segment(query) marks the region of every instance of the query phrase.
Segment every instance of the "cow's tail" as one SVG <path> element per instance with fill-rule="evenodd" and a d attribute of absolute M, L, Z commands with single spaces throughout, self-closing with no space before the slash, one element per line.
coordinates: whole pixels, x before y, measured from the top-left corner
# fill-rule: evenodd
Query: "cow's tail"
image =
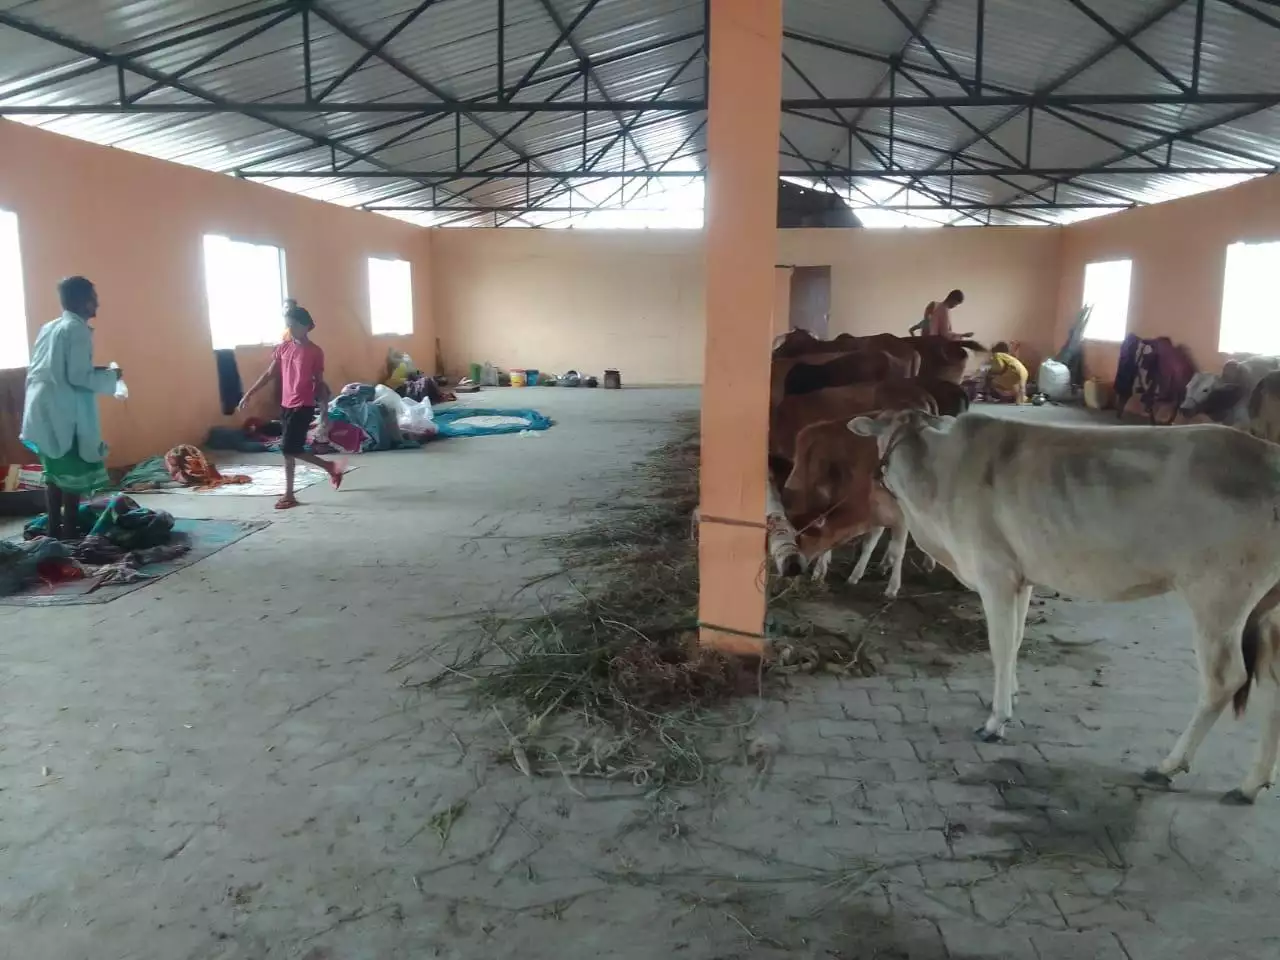
<path fill-rule="evenodd" d="M 1242 650 L 1246 673 L 1246 680 L 1233 696 L 1233 706 L 1236 717 L 1242 716 L 1246 709 L 1251 691 L 1257 675 L 1259 663 L 1259 657 L 1263 641 L 1263 619 L 1265 615 L 1259 613 L 1259 608 L 1255 608 L 1247 620 L 1242 636 Z"/>

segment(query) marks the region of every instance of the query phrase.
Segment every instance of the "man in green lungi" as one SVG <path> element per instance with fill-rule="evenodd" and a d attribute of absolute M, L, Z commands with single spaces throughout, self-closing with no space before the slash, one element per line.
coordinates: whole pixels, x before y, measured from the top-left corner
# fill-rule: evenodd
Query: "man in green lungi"
<path fill-rule="evenodd" d="M 92 282 L 76 275 L 60 281 L 57 288 L 64 314 L 42 327 L 33 346 L 28 372 L 21 438 L 25 445 L 38 455 L 45 472 L 49 536 L 65 540 L 77 537 L 77 515 L 81 496 L 87 496 L 110 485 L 105 466 L 107 447 L 101 437 L 97 400 L 99 394 L 112 395 L 121 376 L 120 369 L 93 366 L 93 330 L 88 323 L 97 315 L 98 297 Z"/>

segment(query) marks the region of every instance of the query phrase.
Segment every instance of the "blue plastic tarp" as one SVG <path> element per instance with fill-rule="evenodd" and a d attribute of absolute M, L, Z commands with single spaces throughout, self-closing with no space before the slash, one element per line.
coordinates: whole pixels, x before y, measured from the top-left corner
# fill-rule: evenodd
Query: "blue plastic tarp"
<path fill-rule="evenodd" d="M 554 422 L 535 410 L 514 410 L 479 408 L 465 408 L 448 410 L 436 410 L 434 417 L 440 437 L 466 437 L 495 435 L 548 430 Z M 486 423 L 476 418 L 504 418 L 503 423 Z"/>

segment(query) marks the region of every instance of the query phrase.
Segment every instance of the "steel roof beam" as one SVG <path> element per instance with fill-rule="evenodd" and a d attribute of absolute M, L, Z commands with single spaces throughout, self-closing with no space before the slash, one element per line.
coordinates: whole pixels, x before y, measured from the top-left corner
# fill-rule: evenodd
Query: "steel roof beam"
<path fill-rule="evenodd" d="M 1273 28 L 1280 29 L 1280 20 L 1265 13 L 1253 7 L 1247 5 L 1237 0 L 1220 0 L 1225 4 Z"/>
<path fill-rule="evenodd" d="M 210 51 L 169 74 L 172 79 L 179 79 L 207 64 L 267 31 L 298 16 L 299 11 L 291 8 L 257 25 L 251 29 L 219 45 Z M 134 103 L 153 93 L 166 88 L 166 84 L 157 82 L 136 93 L 130 95 L 125 98 L 125 103 Z"/>
<path fill-rule="evenodd" d="M 644 112 L 693 113 L 706 109 L 701 100 L 622 100 L 509 101 L 440 99 L 433 101 L 352 101 L 312 103 L 281 101 L 230 101 L 219 97 L 210 101 L 191 103 L 6 104 L 0 101 L 0 113 L 16 115 L 70 115 L 131 113 L 152 114 L 190 113 L 195 114 L 238 113 L 248 109 L 268 113 L 294 113 L 334 115 L 375 113 L 462 114 L 475 122 L 472 115 L 533 113 L 550 114 L 605 112 Z M 789 111 L 854 109 L 863 106 L 873 109 L 940 109 L 1008 106 L 1069 109 L 1096 105 L 1253 106 L 1264 108 L 1280 105 L 1280 91 L 1261 92 L 1211 92 L 1176 94 L 1111 93 L 1050 95 L 1013 93 L 976 96 L 856 97 L 791 98 L 781 101 L 781 108 Z M 1123 119 L 1107 117 L 1112 122 L 1123 124 Z M 115 55 L 101 53 L 107 60 Z"/>
<path fill-rule="evenodd" d="M 1002 204 L 960 203 L 934 207 L 926 205 L 899 204 L 861 207 L 850 205 L 851 211 L 877 209 L 911 213 L 944 212 L 954 209 L 968 209 L 978 211 L 993 210 L 1065 210 L 1088 209 L 1130 209 L 1134 203 L 1058 203 L 1044 202 L 1024 204 Z M 427 207 L 398 205 L 372 204 L 362 208 L 372 212 L 415 212 L 474 213 L 479 214 L 532 212 L 528 206 L 515 204 L 478 205 L 473 207 L 440 205 Z M 537 208 L 537 212 L 580 214 L 588 211 L 584 208 L 568 206 L 546 206 Z M 636 209 L 623 206 L 608 208 L 594 205 L 591 210 L 605 210 L 609 212 L 626 212 Z M 641 208 L 641 212 L 651 212 Z"/>
<path fill-rule="evenodd" d="M 1121 162 L 1141 152 L 1152 150 L 1177 139 L 1180 133 L 1172 133 L 1154 139 L 1135 148 L 1129 148 L 1092 167 L 1071 174 L 1061 173 L 1045 175 L 1065 178 L 1058 180 L 1058 185 L 1071 186 L 1069 180 L 1079 176 L 1103 176 L 1129 172 L 1124 168 L 1111 167 L 1106 164 Z M 1210 167 L 1206 168 L 1182 167 L 1159 167 L 1152 169 L 1137 168 L 1133 171 L 1169 175 L 1224 175 L 1228 174 L 1261 176 L 1276 172 L 1275 164 L 1263 167 L 1243 168 Z M 1193 135 L 1242 118 L 1263 109 L 1258 107 L 1247 107 L 1229 114 L 1188 127 L 1184 132 Z M 1015 200 L 1030 190 L 1021 191 L 1003 199 L 1007 202 Z"/>
<path fill-rule="evenodd" d="M 261 112 L 257 105 L 236 104 L 184 80 L 172 78 L 166 73 L 136 62 L 131 55 L 110 53 L 92 45 L 30 22 L 5 11 L 0 11 L 0 25 L 112 66 L 122 72 L 126 71 L 151 81 L 165 84 L 177 91 L 198 99 L 219 112 L 238 114 L 311 142 L 316 148 L 329 148 L 334 155 L 360 156 L 359 152 L 335 140 L 286 123 Z M 414 179 L 387 168 L 375 159 L 365 161 L 377 165 L 382 175 Z M 121 104 L 125 109 L 136 109 L 149 105 L 137 104 Z"/>
<path fill-rule="evenodd" d="M 610 93 L 593 66 L 590 58 L 574 37 L 572 26 L 567 25 L 548 0 L 538 0 L 540 5 L 554 26 L 561 30 L 564 36 L 564 41 L 582 65 L 586 75 L 602 97 L 607 100 L 611 99 Z M 640 145 L 626 133 L 626 123 L 620 112 L 612 109 L 611 114 L 623 135 L 624 143 L 629 142 L 643 163 L 648 167 L 649 161 Z M 599 0 L 587 0 L 579 16 L 575 19 L 578 24 L 582 23 L 591 10 L 598 6 Z"/>
<path fill-rule="evenodd" d="M 889 151 L 887 155 L 881 152 L 873 145 L 853 131 L 852 127 L 846 123 L 842 114 L 837 109 L 830 112 L 848 131 L 860 141 L 865 148 L 887 167 L 893 167 L 894 130 L 892 113 L 890 119 L 890 125 L 888 145 Z M 784 50 L 783 55 L 784 64 L 791 68 L 806 86 L 818 96 L 822 97 L 823 93 L 817 86 Z M 809 158 L 783 133 L 782 138 L 785 143 L 790 146 L 797 158 L 812 166 L 814 162 Z M 825 176 L 822 180 L 838 197 L 839 193 Z M 935 199 L 940 199 L 926 187 L 922 193 Z M 893 73 L 890 73 L 891 90 Z"/>
<path fill-rule="evenodd" d="M 661 170 L 667 165 L 677 160 L 700 155 L 705 152 L 705 146 L 685 155 L 683 151 L 702 131 L 707 123 L 704 117 L 690 132 L 667 158 L 660 163 L 657 169 Z M 554 200 L 556 196 L 553 188 L 532 204 L 529 213 L 540 209 L 536 204 L 546 201 Z M 608 195 L 591 209 L 597 209 L 621 191 L 625 190 L 626 182 L 624 181 L 619 188 Z M 551 222 L 560 222 L 564 219 L 572 219 L 572 217 L 564 217 Z M 578 211 L 575 216 L 581 215 L 582 211 Z"/>
<path fill-rule="evenodd" d="M 1254 163 L 1270 162 L 1265 158 L 1230 146 L 1199 140 L 1182 132 L 1173 131 L 1130 118 L 1107 113 L 1083 105 L 1074 104 L 1058 108 L 1096 120 L 1141 131 L 1156 136 L 1177 133 L 1180 140 L 1217 151 L 1225 156 L 1233 156 Z M 886 64 L 891 60 L 891 56 L 789 31 L 787 38 L 799 42 L 817 46 L 853 57 Z M 913 73 L 940 79 L 948 79 L 943 72 L 927 65 L 913 64 L 908 69 Z M 1006 94 L 1019 95 L 1026 92 L 996 84 L 984 83 L 985 88 Z"/>
<path fill-rule="evenodd" d="M 894 67 L 895 60 L 900 62 L 910 48 L 914 35 L 914 31 L 899 48 L 896 57 L 891 56 L 885 59 L 887 68 L 875 86 L 872 90 L 873 95 L 879 94 L 890 81 Z M 914 22 L 915 30 L 922 31 L 925 27 L 940 5 L 941 0 L 931 0 Z M 864 107 L 856 113 L 852 119 L 854 125 L 860 124 L 867 111 Z"/>
<path fill-rule="evenodd" d="M 471 100 L 346 102 L 313 104 L 276 101 L 231 101 L 218 97 L 212 101 L 185 103 L 79 103 L 11 104 L 0 101 L 0 114 L 35 116 L 138 114 L 188 114 L 201 115 L 255 111 L 266 114 L 334 115 L 400 113 L 421 115 L 460 114 L 469 117 L 491 114 L 566 114 L 604 112 L 642 112 L 695 113 L 706 109 L 700 100 L 669 100 L 496 102 Z M 977 97 L 831 98 L 794 98 L 781 101 L 781 109 L 788 111 L 852 109 L 861 106 L 877 109 L 940 109 L 1006 106 L 1069 109 L 1098 105 L 1251 106 L 1263 109 L 1280 105 L 1280 92 L 1210 93 L 1145 97 L 1139 94 L 1084 94 L 1051 96 L 1016 94 Z M 1099 116 L 1110 122 L 1125 125 L 1124 118 Z M 976 137 L 960 149 L 967 149 L 982 138 Z"/>
<path fill-rule="evenodd" d="M 593 170 L 602 161 L 625 134 L 629 136 L 635 128 L 643 115 L 638 113 L 626 122 L 625 128 L 614 133 L 606 144 L 596 152 L 584 165 L 585 170 Z M 683 73 L 698 59 L 705 56 L 704 50 L 700 48 L 693 51 L 675 72 L 671 74 L 654 96 L 660 99 L 668 88 L 678 82 Z M 674 153 L 679 153 L 701 130 L 705 124 L 705 118 L 686 137 Z"/>
<path fill-rule="evenodd" d="M 1128 36 L 1091 8 L 1082 0 L 1066 0 L 1069 4 L 1106 32 L 1112 39 L 1159 73 L 1174 86 L 1185 92 L 1191 92 L 1191 85 L 1181 79 L 1138 45 L 1132 37 Z"/>
<path fill-rule="evenodd" d="M 0 114 L 49 116 L 138 113 L 143 114 L 193 113 L 198 114 L 239 113 L 249 109 L 265 113 L 323 115 L 409 113 L 425 116 L 435 114 L 461 114 L 470 118 L 491 114 L 570 114 L 600 112 L 644 112 L 695 113 L 706 109 L 702 100 L 634 100 L 510 101 L 438 99 L 431 101 L 354 101 L 312 103 L 281 101 L 235 102 L 218 97 L 211 101 L 188 103 L 121 103 L 9 104 L 0 101 Z M 10 16 L 0 10 L 0 25 Z M 108 61 L 112 55 L 104 53 L 100 55 Z"/>
<path fill-rule="evenodd" d="M 547 47 L 510 92 L 499 90 L 499 99 L 504 99 L 515 94 L 532 82 L 537 71 L 559 48 L 571 35 L 573 31 L 598 4 L 601 0 L 588 0 L 571 21 L 566 24 L 556 18 L 554 24 L 560 32 L 552 44 Z M 579 56 L 580 63 L 574 72 L 581 73 L 583 57 Z"/>
<path fill-rule="evenodd" d="M 376 57 L 381 59 L 383 50 L 397 36 L 412 24 L 439 0 L 423 0 L 389 31 L 374 43 L 368 43 L 362 39 L 358 40 L 348 32 L 350 28 L 340 26 L 334 22 L 331 15 L 309 4 L 317 15 L 363 48 L 364 52 L 323 89 L 315 99 L 322 102 L 370 60 Z"/>
<path fill-rule="evenodd" d="M 682 178 L 701 177 L 705 171 L 698 169 L 675 171 L 646 168 L 601 171 L 583 170 L 507 170 L 492 168 L 473 170 L 455 168 L 424 171 L 395 170 L 347 171 L 245 170 L 237 173 L 245 179 L 315 179 L 322 180 L 345 179 L 392 179 L 397 178 L 431 180 L 478 178 L 493 176 L 505 179 L 557 180 L 580 179 L 611 179 L 647 177 Z"/>
<path fill-rule="evenodd" d="M 954 108 L 948 108 L 948 114 L 972 133 L 980 137 L 981 142 L 986 143 L 1011 162 L 1015 164 L 1030 163 L 1030 157 L 1020 158 L 1007 149 Z M 932 91 L 914 77 L 907 70 L 899 68 L 903 78 L 927 95 L 932 95 Z M 1028 154 L 1030 151 L 1030 126 L 1028 132 Z M 1009 186 L 1017 186 L 1001 180 Z"/>
<path fill-rule="evenodd" d="M 1040 100 L 1036 102 L 1034 98 L 1047 96 L 1081 75 L 1120 47 L 1120 42 L 1113 40 L 1032 94 L 1023 94 L 1023 102 L 1011 104 L 1015 108 L 984 128 L 984 133 L 991 134 L 1015 118 L 1023 108 L 1035 102 L 1042 106 L 1056 105 Z M 1164 4 L 1157 8 L 1126 32 L 1125 36 L 1131 41 L 1184 4 L 1185 0 L 1167 0 Z M 968 149 L 978 142 L 977 138 L 973 138 L 960 145 L 960 149 Z M 822 45 L 839 49 L 842 45 L 818 41 Z M 798 35 L 801 40 L 812 41 L 802 35 Z"/>
<path fill-rule="evenodd" d="M 312 8 L 316 14 L 349 39 L 364 48 L 394 70 L 432 95 L 442 99 L 447 98 L 442 89 L 415 71 L 410 69 L 385 50 L 386 43 L 393 37 L 384 37 L 381 47 L 375 47 L 355 29 L 313 0 Z M 455 111 L 455 122 L 459 116 L 465 116 L 474 124 L 490 136 L 499 139 L 521 159 L 528 160 L 527 154 L 521 146 L 506 138 L 486 121 L 469 109 Z M 416 10 L 423 10 L 435 0 L 424 0 Z M 326 92 L 321 93 L 322 100 Z"/>
<path fill-rule="evenodd" d="M 877 148 L 873 148 L 866 143 L 866 139 L 888 140 L 888 134 L 882 131 L 863 127 L 849 126 L 829 117 L 791 110 L 783 110 L 784 114 L 798 118 L 839 128 L 853 134 L 869 151 L 878 155 Z M 946 158 L 954 157 L 959 162 L 1000 166 L 999 162 L 983 157 L 971 155 L 963 151 L 957 152 L 954 149 L 896 134 L 895 138 L 897 143 L 903 146 L 940 155 Z M 1013 157 L 1014 162 L 1021 162 L 1021 158 Z"/>
<path fill-rule="evenodd" d="M 883 5 L 908 31 L 911 38 L 916 42 L 932 57 L 955 84 L 967 92 L 972 92 L 972 83 L 963 77 L 926 37 L 920 25 L 903 13 L 893 0 L 881 0 Z M 927 11 L 922 20 L 929 15 Z"/>
<path fill-rule="evenodd" d="M 1245 167 L 1235 168 L 1192 166 L 1165 166 L 1115 167 L 1095 166 L 1057 167 L 1017 167 L 937 169 L 932 167 L 913 169 L 855 168 L 825 166 L 823 171 L 833 176 L 869 179 L 913 179 L 967 177 L 1006 177 L 1021 176 L 1042 179 L 1052 177 L 1067 178 L 1084 175 L 1148 176 L 1153 175 L 1226 175 L 1230 174 L 1263 175 L 1273 172 L 1273 167 Z M 798 170 L 782 170 L 780 176 L 802 176 L 811 175 Z M 1031 192 L 1045 187 L 1017 188 Z"/>

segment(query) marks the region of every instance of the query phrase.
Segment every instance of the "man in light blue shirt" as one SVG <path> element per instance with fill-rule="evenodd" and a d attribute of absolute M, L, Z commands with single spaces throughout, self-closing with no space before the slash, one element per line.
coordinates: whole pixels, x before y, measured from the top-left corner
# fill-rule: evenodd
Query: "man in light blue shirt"
<path fill-rule="evenodd" d="M 93 331 L 88 322 L 97 315 L 98 297 L 92 282 L 76 275 L 57 284 L 63 315 L 42 327 L 33 346 L 28 370 L 21 440 L 38 455 L 45 472 L 49 536 L 61 539 L 76 538 L 79 499 L 109 485 L 105 464 L 107 448 L 101 437 L 96 395 L 114 393 L 121 371 L 93 366 Z"/>

